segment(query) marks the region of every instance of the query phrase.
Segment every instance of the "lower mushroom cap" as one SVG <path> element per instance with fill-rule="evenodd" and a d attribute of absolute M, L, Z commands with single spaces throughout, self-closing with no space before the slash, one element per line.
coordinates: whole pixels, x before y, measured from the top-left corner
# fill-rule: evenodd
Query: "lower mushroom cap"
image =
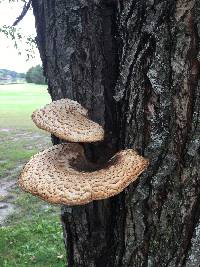
<path fill-rule="evenodd" d="M 116 154 L 102 169 L 90 172 L 80 171 L 74 166 L 81 165 L 87 165 L 87 161 L 85 158 L 83 148 L 78 144 L 60 144 L 37 154 L 27 163 L 22 172 L 18 182 L 19 186 L 24 190 L 40 197 L 45 201 L 57 204 L 76 205 L 85 204 L 95 200 L 105 199 L 119 193 L 138 177 L 148 165 L 148 160 L 145 159 L 137 154 L 134 150 L 130 149 L 122 151 Z"/>

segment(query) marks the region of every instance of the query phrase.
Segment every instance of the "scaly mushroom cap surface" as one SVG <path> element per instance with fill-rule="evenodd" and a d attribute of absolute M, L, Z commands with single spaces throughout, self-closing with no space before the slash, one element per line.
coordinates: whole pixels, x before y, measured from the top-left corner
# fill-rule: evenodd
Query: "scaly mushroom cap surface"
<path fill-rule="evenodd" d="M 136 180 L 139 175 L 145 170 L 148 165 L 148 161 L 131 149 L 124 150 L 116 154 L 102 169 L 90 172 L 86 171 L 79 171 L 76 166 L 81 164 L 83 165 L 87 165 L 87 161 L 84 155 L 83 148 L 78 144 L 60 144 L 36 154 L 25 166 L 18 181 L 19 186 L 24 190 L 38 196 L 48 202 L 57 204 L 74 205 L 79 205 L 88 203 L 94 200 L 106 199 L 119 193 L 131 183 Z"/>
<path fill-rule="evenodd" d="M 32 117 L 33 122 L 40 128 L 47 131 L 64 140 L 72 142 L 93 142 L 100 141 L 104 139 L 104 131 L 102 127 L 98 124 L 90 120 L 87 115 L 88 111 L 84 108 L 77 102 L 69 99 L 61 99 L 53 102 L 40 109 L 33 112 Z"/>

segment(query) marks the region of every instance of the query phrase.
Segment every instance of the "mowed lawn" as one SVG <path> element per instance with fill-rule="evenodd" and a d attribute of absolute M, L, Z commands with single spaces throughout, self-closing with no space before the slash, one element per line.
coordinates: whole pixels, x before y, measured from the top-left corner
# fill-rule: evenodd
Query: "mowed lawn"
<path fill-rule="evenodd" d="M 47 91 L 47 85 L 23 84 L 12 84 L 10 85 L 0 85 L 0 127 L 14 128 L 26 130 L 28 129 L 33 130 L 37 130 L 30 118 L 31 115 L 34 110 L 41 107 L 45 104 L 51 102 L 50 96 Z"/>
<path fill-rule="evenodd" d="M 36 127 L 31 120 L 31 115 L 34 110 L 43 106 L 51 101 L 47 91 L 47 86 L 30 84 L 17 84 L 13 85 L 0 85 L 0 267 L 32 267 L 61 267 L 65 266 L 65 254 L 60 221 L 60 207 L 51 205 L 29 194 L 22 191 L 17 187 L 16 182 L 21 170 L 30 157 L 39 151 L 51 146 L 50 135 Z M 8 213 L 2 224 L 1 218 L 2 214 L 9 210 L 9 206 L 15 207 Z M 6 185 L 15 183 L 11 188 L 5 189 Z"/>

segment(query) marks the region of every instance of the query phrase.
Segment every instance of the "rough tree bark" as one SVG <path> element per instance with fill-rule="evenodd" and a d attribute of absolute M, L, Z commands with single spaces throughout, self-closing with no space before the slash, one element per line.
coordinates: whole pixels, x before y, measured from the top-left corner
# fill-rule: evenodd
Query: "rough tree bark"
<path fill-rule="evenodd" d="M 199 173 L 200 153 L 199 149 L 200 141 L 199 113 L 200 105 L 200 89 L 199 72 L 200 56 L 199 52 L 200 38 L 200 1 L 196 0 L 81 0 L 32 0 L 37 30 L 37 40 L 49 88 L 49 92 L 53 100 L 68 97 L 76 100 L 89 109 L 91 117 L 106 128 L 106 139 L 104 143 L 84 146 L 88 157 L 95 161 L 103 161 L 122 148 L 133 148 L 137 150 L 151 161 L 150 167 L 140 178 L 138 182 L 131 185 L 119 195 L 110 199 L 76 207 L 62 207 L 62 219 L 65 243 L 67 252 L 68 266 L 99 267 L 145 266 L 152 267 L 162 266 L 175 267 L 200 267 L 200 178 Z M 54 143 L 59 141 L 54 137 Z"/>

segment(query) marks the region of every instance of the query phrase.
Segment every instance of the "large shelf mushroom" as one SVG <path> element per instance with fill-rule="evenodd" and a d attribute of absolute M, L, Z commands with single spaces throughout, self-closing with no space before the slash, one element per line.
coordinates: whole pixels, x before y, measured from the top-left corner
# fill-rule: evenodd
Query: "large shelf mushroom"
<path fill-rule="evenodd" d="M 44 200 L 55 204 L 80 205 L 88 203 L 94 200 L 106 199 L 119 193 L 138 177 L 148 166 L 148 160 L 139 155 L 132 149 L 123 150 L 114 155 L 108 162 L 96 170 L 89 170 L 92 164 L 85 157 L 83 148 L 80 144 L 74 143 L 67 143 L 54 146 L 39 153 L 32 157 L 30 161 L 26 164 L 20 176 L 18 183 L 21 188 L 26 191 L 38 196 Z M 33 113 L 33 119 L 37 126 L 53 133 L 65 140 L 76 142 L 92 142 L 102 140 L 104 131 L 102 127 L 88 118 L 86 109 L 76 102 L 68 99 L 64 99 L 56 101 Z M 93 134 L 87 134 L 91 125 L 94 129 Z M 81 116 L 81 121 L 74 121 Z M 70 124 L 70 132 L 66 129 Z M 79 123 L 85 125 L 80 127 Z M 71 124 L 73 120 L 74 126 Z"/>
<path fill-rule="evenodd" d="M 110 197 L 119 193 L 140 175 L 148 165 L 148 161 L 131 149 L 124 150 L 118 153 L 104 166 L 99 170 L 90 172 L 82 170 L 85 166 L 86 170 L 88 163 L 84 155 L 83 148 L 78 144 L 72 143 L 70 144 L 62 144 L 54 146 L 39 153 L 34 156 L 25 167 L 19 180 L 19 184 L 24 190 L 40 197 L 44 200 L 53 203 L 71 205 L 76 205 L 85 204 L 94 200 L 104 199 Z M 82 171 L 79 171 L 79 166 L 81 166 Z"/>

